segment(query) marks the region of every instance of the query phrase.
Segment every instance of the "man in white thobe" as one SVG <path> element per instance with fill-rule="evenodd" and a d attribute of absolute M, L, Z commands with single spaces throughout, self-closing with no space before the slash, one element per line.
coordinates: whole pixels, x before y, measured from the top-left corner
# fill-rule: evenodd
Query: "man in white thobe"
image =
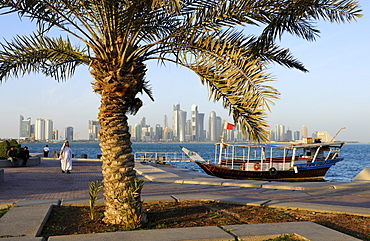
<path fill-rule="evenodd" d="M 62 173 L 63 173 L 67 172 L 69 175 L 72 168 L 72 151 L 69 145 L 69 142 L 67 141 L 65 141 L 61 149 L 60 154 L 61 165 Z"/>

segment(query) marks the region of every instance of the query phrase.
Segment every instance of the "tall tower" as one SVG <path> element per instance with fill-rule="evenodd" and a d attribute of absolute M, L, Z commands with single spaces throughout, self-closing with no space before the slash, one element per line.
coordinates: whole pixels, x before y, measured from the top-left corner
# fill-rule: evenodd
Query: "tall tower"
<path fill-rule="evenodd" d="M 196 105 L 192 105 L 191 108 L 191 130 L 192 140 L 199 140 L 198 117 L 198 106 Z"/>
<path fill-rule="evenodd" d="M 42 118 L 37 118 L 35 124 L 35 140 L 45 140 L 45 120 Z"/>
<path fill-rule="evenodd" d="M 307 138 L 308 136 L 308 127 L 307 129 L 306 125 L 303 125 L 301 128 L 302 139 L 303 138 Z"/>
<path fill-rule="evenodd" d="M 222 118 L 220 116 L 216 116 L 216 125 L 215 129 L 216 133 L 216 137 L 215 141 L 220 141 L 223 128 L 223 127 L 222 123 L 223 125 Z"/>
<path fill-rule="evenodd" d="M 205 140 L 204 125 L 204 118 L 205 114 L 203 113 L 198 113 L 198 134 L 199 138 L 198 139 L 199 141 L 203 141 Z"/>
<path fill-rule="evenodd" d="M 24 120 L 24 118 L 21 114 L 20 119 L 20 132 L 19 137 L 22 139 L 29 139 L 31 136 L 31 118 L 29 118 L 26 120 Z"/>
<path fill-rule="evenodd" d="M 69 126 L 67 128 L 66 126 L 65 133 L 65 140 L 73 140 L 73 127 Z"/>
<path fill-rule="evenodd" d="M 59 134 L 58 130 L 54 129 L 56 130 L 53 130 L 53 140 L 58 140 L 58 134 Z"/>
<path fill-rule="evenodd" d="M 294 137 L 294 142 L 296 140 L 300 140 L 300 132 L 298 131 L 294 131 L 294 135 L 293 133 Z"/>
<path fill-rule="evenodd" d="M 167 115 L 164 115 L 164 128 L 168 127 L 168 120 Z"/>
<path fill-rule="evenodd" d="M 53 140 L 53 123 L 52 119 L 44 119 L 45 125 L 45 140 Z"/>
<path fill-rule="evenodd" d="M 147 127 L 146 122 L 146 117 L 142 117 L 141 121 L 140 122 L 141 126 L 143 127 Z"/>
<path fill-rule="evenodd" d="M 142 132 L 142 126 L 139 124 L 135 124 L 134 129 L 135 137 L 136 141 L 141 141 L 142 139 L 141 140 Z"/>
<path fill-rule="evenodd" d="M 19 124 L 20 122 L 19 129 L 19 137 L 22 137 L 22 122 L 24 119 L 24 118 L 21 114 L 20 116 L 20 120 Z"/>
<path fill-rule="evenodd" d="M 178 136 L 177 136 L 179 141 L 184 142 L 185 140 L 186 132 L 185 134 L 186 128 L 186 120 L 187 112 L 185 111 L 179 110 L 178 113 L 179 116 L 178 121 Z"/>
<path fill-rule="evenodd" d="M 89 120 L 88 135 L 89 136 L 88 139 L 92 141 L 97 140 L 98 140 L 98 136 L 100 128 L 100 126 L 98 122 L 98 121 L 93 120 Z"/>
<path fill-rule="evenodd" d="M 179 140 L 179 118 L 180 104 L 178 104 L 173 106 L 173 135 L 176 140 Z"/>
<path fill-rule="evenodd" d="M 286 138 L 288 141 L 292 141 L 293 139 L 293 135 L 292 131 L 288 129 L 286 132 Z"/>
<path fill-rule="evenodd" d="M 216 115 L 215 111 L 211 111 L 209 115 L 208 121 L 209 123 L 208 127 L 209 129 L 208 134 L 209 132 L 209 141 L 214 142 L 216 142 L 218 137 L 217 135 L 216 128 Z"/>

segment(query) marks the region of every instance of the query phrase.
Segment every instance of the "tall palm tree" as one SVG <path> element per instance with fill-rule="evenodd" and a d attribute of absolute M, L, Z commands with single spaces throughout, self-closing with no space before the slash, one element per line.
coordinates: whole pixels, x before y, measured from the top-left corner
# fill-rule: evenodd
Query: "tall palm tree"
<path fill-rule="evenodd" d="M 16 36 L 13 40 L 3 41 L 0 51 L 0 82 L 12 76 L 19 77 L 31 72 L 37 72 L 54 78 L 58 81 L 64 81 L 73 74 L 78 65 L 87 65 L 93 78 L 92 89 L 102 97 L 98 117 L 100 125 L 100 144 L 102 151 L 102 167 L 106 210 L 104 222 L 137 227 L 142 220 L 141 212 L 130 206 L 127 196 L 127 188 L 131 187 L 136 176 L 127 120 L 127 114 L 136 114 L 143 103 L 136 95 L 144 92 L 152 99 L 152 94 L 148 83 L 145 79 L 147 61 L 171 62 L 194 71 L 200 78 L 201 82 L 209 88 L 211 100 L 220 101 L 252 141 L 267 141 L 267 124 L 265 120 L 265 113 L 279 94 L 277 90 L 267 84 L 274 79 L 266 71 L 267 64 L 276 63 L 287 67 L 306 71 L 304 65 L 292 56 L 289 49 L 279 47 L 275 42 L 285 31 L 308 40 L 314 40 L 320 32 L 313 26 L 316 20 L 335 22 L 352 21 L 361 16 L 358 1 L 351 0 L 161 0 L 0 0 L 0 13 L 5 14 L 16 13 L 22 18 L 28 18 L 36 24 L 38 30 L 28 36 Z M 65 35 L 58 37 L 50 37 L 49 31 L 56 28 L 64 31 Z M 260 34 L 245 34 L 250 26 L 260 27 Z"/>

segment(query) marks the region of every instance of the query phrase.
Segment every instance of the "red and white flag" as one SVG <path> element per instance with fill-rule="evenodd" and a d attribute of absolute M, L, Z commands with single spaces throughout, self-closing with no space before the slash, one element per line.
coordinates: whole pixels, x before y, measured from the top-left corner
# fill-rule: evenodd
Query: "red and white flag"
<path fill-rule="evenodd" d="M 225 121 L 224 128 L 224 129 L 231 130 L 234 128 L 234 125 L 230 123 L 226 122 Z"/>

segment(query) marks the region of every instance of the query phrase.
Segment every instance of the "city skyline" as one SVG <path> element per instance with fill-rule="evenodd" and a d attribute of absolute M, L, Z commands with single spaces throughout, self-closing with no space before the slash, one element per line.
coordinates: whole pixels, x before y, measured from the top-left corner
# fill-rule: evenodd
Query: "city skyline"
<path fill-rule="evenodd" d="M 314 42 L 308 42 L 289 35 L 284 35 L 279 43 L 284 47 L 290 48 L 292 54 L 308 68 L 309 74 L 275 65 L 270 65 L 268 70 L 278 81 L 269 83 L 281 93 L 280 97 L 271 108 L 271 112 L 267 112 L 267 120 L 271 130 L 276 123 L 284 123 L 287 129 L 298 130 L 303 123 L 313 130 L 324 130 L 333 135 L 344 125 L 347 129 L 341 132 L 338 138 L 346 141 L 370 142 L 370 129 L 368 125 L 370 114 L 366 104 L 370 102 L 370 96 L 367 91 L 370 87 L 367 71 L 367 65 L 370 54 L 370 47 L 367 42 L 370 37 L 370 1 L 360 1 L 364 16 L 357 21 L 349 24 L 332 24 L 320 22 L 316 24 L 321 32 L 320 37 Z M 55 120 L 54 128 L 60 130 L 67 126 L 73 126 L 79 134 L 80 139 L 88 139 L 87 120 L 96 120 L 100 103 L 100 97 L 92 91 L 91 84 L 92 78 L 89 73 L 89 69 L 85 67 L 80 67 L 72 78 L 60 83 L 50 78 L 35 74 L 27 75 L 19 79 L 13 78 L 7 80 L 0 85 L 0 95 L 3 101 L 0 107 L 0 138 L 17 138 L 19 134 L 19 115 L 35 117 L 49 117 Z M 146 62 L 148 71 L 146 77 L 151 85 L 155 102 L 145 96 L 137 96 L 143 100 L 143 106 L 135 116 L 128 116 L 130 125 L 140 122 L 141 118 L 145 116 L 150 124 L 163 123 L 163 116 L 170 114 L 173 105 L 179 102 L 188 110 L 192 104 L 197 104 L 201 113 L 208 113 L 213 110 L 229 122 L 233 122 L 232 117 L 228 116 L 228 110 L 223 109 L 222 102 L 210 102 L 207 87 L 203 86 L 196 75 L 189 70 L 170 64 L 163 66 L 154 61 Z M 18 15 L 2 16 L 2 27 L 0 31 L 0 38 L 9 40 L 17 34 L 21 35 L 28 34 L 35 29 L 34 25 L 24 20 L 20 22 Z"/>
<path fill-rule="evenodd" d="M 191 111 L 190 116 L 187 118 L 187 111 L 182 110 L 180 103 L 173 105 L 172 121 L 172 125 L 168 123 L 168 115 L 164 116 L 162 124 L 158 123 L 152 126 L 144 116 L 139 122 L 129 126 L 131 129 L 131 136 L 133 141 L 177 141 L 181 142 L 194 141 L 204 141 L 215 142 L 219 141 L 224 130 L 224 123 L 229 123 L 228 121 L 217 115 L 215 111 L 211 111 L 207 116 L 203 113 L 199 112 L 199 107 L 194 104 L 190 107 Z M 33 125 L 31 116 L 26 119 L 20 114 L 19 129 L 19 136 L 15 139 L 32 140 L 44 140 L 48 141 L 65 139 L 70 140 L 98 140 L 98 133 L 100 128 L 97 120 L 88 120 L 88 138 L 79 138 L 72 126 L 65 127 L 63 132 L 53 128 L 53 119 L 49 118 L 36 118 Z M 299 130 L 286 129 L 286 125 L 276 124 L 270 129 L 270 134 L 269 139 L 272 141 L 294 141 L 309 137 L 313 139 L 318 138 L 325 142 L 334 140 L 331 134 L 326 131 L 320 130 L 315 130 L 309 131 L 307 126 L 303 124 Z M 226 131 L 224 136 L 226 141 L 245 141 L 246 139 L 242 136 L 238 126 L 233 126 L 233 132 Z M 64 136 L 60 135 L 57 133 L 64 133 Z M 342 126 L 339 130 L 346 129 Z M 208 117 L 207 122 L 204 117 Z M 208 125 L 203 124 L 208 122 Z"/>

